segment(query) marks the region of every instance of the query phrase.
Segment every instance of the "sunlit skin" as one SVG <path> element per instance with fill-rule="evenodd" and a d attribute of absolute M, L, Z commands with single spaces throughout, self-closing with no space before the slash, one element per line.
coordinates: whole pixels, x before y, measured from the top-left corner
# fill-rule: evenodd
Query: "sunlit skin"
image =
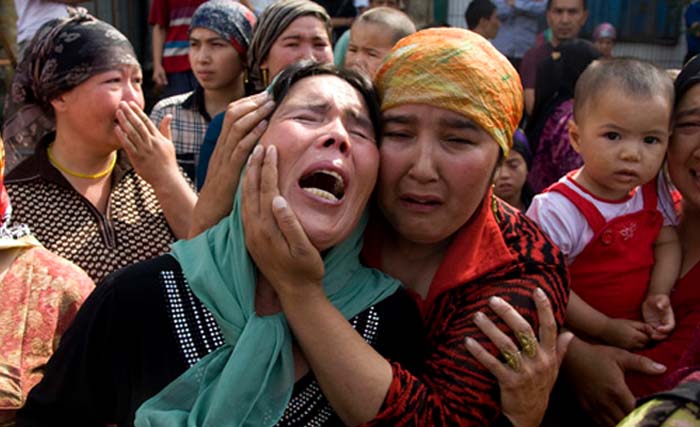
<path fill-rule="evenodd" d="M 217 32 L 204 28 L 194 28 L 190 34 L 189 59 L 194 74 L 201 86 L 206 90 L 225 90 L 235 88 L 241 79 L 244 67 L 239 55 L 231 43 L 223 38 Z"/>
<path fill-rule="evenodd" d="M 384 126 L 382 143 L 380 147 L 381 160 L 380 173 L 377 193 L 379 205 L 384 215 L 400 238 L 415 243 L 427 244 L 446 243 L 463 226 L 481 204 L 489 186 L 498 160 L 500 149 L 489 134 L 465 116 L 448 110 L 426 105 L 407 104 L 384 111 Z"/>
<path fill-rule="evenodd" d="M 371 78 L 373 77 L 386 56 L 394 45 L 394 40 L 393 35 L 389 29 L 379 24 L 359 21 L 353 24 L 345 60 L 345 67 L 364 74 Z"/>
<path fill-rule="evenodd" d="M 654 178 L 659 171 L 665 155 L 670 135 L 671 111 L 672 107 L 670 97 L 657 94 L 646 96 L 636 96 L 615 88 L 605 88 L 600 95 L 591 98 L 583 107 L 583 111 L 576 113 L 577 121 L 570 124 L 570 140 L 573 147 L 583 158 L 584 166 L 574 175 L 574 179 L 596 196 L 606 200 L 619 200 L 624 198 L 636 187 L 644 184 Z"/>
<path fill-rule="evenodd" d="M 550 7 L 546 13 L 547 24 L 552 31 L 553 38 L 551 42 L 555 45 L 564 40 L 575 38 L 577 37 L 581 28 L 585 23 L 589 13 L 583 8 L 583 0 L 552 0 Z"/>
<path fill-rule="evenodd" d="M 689 89 L 680 101 L 676 110 L 674 130 L 668 152 L 669 173 L 675 185 L 684 196 L 684 208 L 686 212 L 693 211 L 700 214 L 700 178 L 700 85 L 696 85 Z"/>
<path fill-rule="evenodd" d="M 527 179 L 528 170 L 525 160 L 521 154 L 515 150 L 511 150 L 509 154 L 498 167 L 494 176 L 494 194 L 521 211 L 524 207 L 522 201 L 522 191 Z"/>
<path fill-rule="evenodd" d="M 266 58 L 261 64 L 261 69 L 267 69 L 270 80 L 287 66 L 302 60 L 312 60 L 316 62 L 329 63 L 333 61 L 333 50 L 326 29 L 322 21 L 313 16 L 301 16 L 293 21 L 274 42 Z"/>
<path fill-rule="evenodd" d="M 259 142 L 264 146 L 275 144 L 279 158 L 279 192 L 288 202 L 312 243 L 320 250 L 328 249 L 343 240 L 355 227 L 374 187 L 377 175 L 379 156 L 373 127 L 368 114 L 366 105 L 360 93 L 345 81 L 335 76 L 324 75 L 304 78 L 295 84 L 272 116 L 267 130 Z M 340 200 L 331 201 L 308 192 L 300 187 L 300 179 L 318 169 L 330 170 L 343 176 L 345 182 L 344 195 Z"/>
<path fill-rule="evenodd" d="M 117 112 L 121 101 L 132 101 L 137 103 L 139 107 L 143 109 L 145 103 L 142 88 L 142 72 L 140 66 L 136 64 L 122 66 L 105 72 L 97 73 L 69 91 L 62 94 L 52 101 L 52 105 L 61 124 L 61 134 L 76 141 L 85 141 L 85 149 L 104 156 L 121 147 L 115 132 Z M 85 127 L 86 122 L 91 125 Z"/>

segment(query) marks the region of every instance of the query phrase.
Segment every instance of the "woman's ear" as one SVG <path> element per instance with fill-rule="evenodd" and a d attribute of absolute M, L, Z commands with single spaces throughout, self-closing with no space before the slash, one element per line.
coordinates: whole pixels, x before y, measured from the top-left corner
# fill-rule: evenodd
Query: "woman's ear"
<path fill-rule="evenodd" d="M 55 112 L 61 112 L 65 111 L 68 105 L 66 99 L 65 94 L 61 94 L 55 98 L 50 101 L 51 104 Z"/>
<path fill-rule="evenodd" d="M 580 134 L 578 126 L 573 118 L 568 122 L 569 128 L 569 135 L 570 143 L 574 150 L 578 153 L 580 153 Z"/>

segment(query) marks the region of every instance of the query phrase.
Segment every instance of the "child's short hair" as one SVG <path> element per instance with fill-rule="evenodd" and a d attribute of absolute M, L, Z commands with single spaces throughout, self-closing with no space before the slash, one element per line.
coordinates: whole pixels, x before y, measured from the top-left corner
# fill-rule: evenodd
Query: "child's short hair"
<path fill-rule="evenodd" d="M 574 117 L 577 121 L 586 104 L 613 87 L 618 88 L 632 96 L 651 96 L 657 94 L 663 94 L 669 98 L 669 108 L 673 108 L 674 100 L 674 92 L 673 81 L 666 72 L 652 63 L 632 58 L 611 58 L 593 61 L 586 69 L 580 77 L 575 87 L 574 104 Z M 639 108 L 645 108 L 641 104 Z"/>
<path fill-rule="evenodd" d="M 397 42 L 401 39 L 416 32 L 416 27 L 410 17 L 400 10 L 388 7 L 378 7 L 367 10 L 356 19 L 355 23 L 369 23 L 382 25 L 388 28 L 386 29 L 392 32 L 393 43 Z"/>

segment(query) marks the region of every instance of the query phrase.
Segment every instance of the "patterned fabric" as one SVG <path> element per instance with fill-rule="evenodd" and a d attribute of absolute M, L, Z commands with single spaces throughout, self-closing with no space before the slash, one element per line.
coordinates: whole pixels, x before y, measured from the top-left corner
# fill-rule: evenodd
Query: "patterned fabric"
<path fill-rule="evenodd" d="M 30 389 L 42 378 L 44 366 L 57 346 L 62 335 L 68 327 L 82 302 L 94 288 L 94 284 L 80 268 L 42 248 L 38 247 L 21 251 L 0 282 L 0 346 L 0 425 L 12 425 L 17 410 L 23 406 Z"/>
<path fill-rule="evenodd" d="M 3 130 L 3 137 L 7 145 L 8 157 L 8 170 L 14 169 L 17 160 L 21 160 L 30 154 L 40 139 L 55 128 L 50 100 L 61 94 L 70 90 L 96 74 L 112 69 L 124 64 L 139 65 L 133 50 L 127 38 L 112 26 L 96 19 L 81 8 L 72 12 L 70 17 L 51 21 L 39 30 L 22 62 L 12 83 L 11 92 L 6 109 L 6 120 Z"/>
<path fill-rule="evenodd" d="M 377 73 L 375 80 L 382 102 L 382 112 L 403 104 L 424 104 L 453 111 L 467 117 L 473 121 L 491 136 L 507 156 L 512 144 L 513 134 L 521 118 L 523 106 L 523 94 L 519 76 L 508 60 L 494 48 L 492 44 L 482 37 L 468 30 L 452 28 L 439 28 L 420 31 L 399 41 L 388 55 Z"/>
<path fill-rule="evenodd" d="M 201 147 L 203 143 L 205 134 L 211 119 L 204 106 L 203 91 L 199 86 L 195 91 L 173 96 L 159 101 L 152 110 L 150 118 L 157 127 L 167 114 L 172 114 L 173 118 L 171 124 L 172 140 L 175 147 L 178 164 L 194 182 Z"/>
<path fill-rule="evenodd" d="M 191 19 L 190 26 L 190 32 L 195 28 L 205 28 L 214 31 L 230 42 L 242 58 L 245 58 L 250 42 L 253 27 L 256 21 L 255 15 L 248 9 L 236 1 L 232 0 L 209 0 L 198 7 Z"/>
<path fill-rule="evenodd" d="M 596 41 L 602 38 L 606 38 L 616 40 L 616 31 L 613 25 L 608 22 L 604 22 L 595 27 L 593 34 L 593 40 Z"/>
<path fill-rule="evenodd" d="M 248 78 L 255 92 L 259 92 L 265 89 L 269 82 L 264 81 L 260 66 L 265 61 L 272 46 L 277 39 L 293 21 L 302 16 L 314 16 L 325 24 L 329 40 L 331 40 L 331 20 L 323 7 L 309 0 L 280 0 L 269 5 L 260 16 L 255 28 L 248 53 Z"/>
<path fill-rule="evenodd" d="M 544 291 L 551 302 L 557 325 L 563 325 L 568 297 L 568 277 L 563 255 L 535 224 L 516 209 L 496 199 L 496 215 L 491 214 L 488 197 L 475 220 L 460 231 L 435 275 L 426 300 L 421 300 L 427 337 L 427 354 L 421 365 L 420 374 L 415 376 L 399 363 L 393 363 L 393 379 L 379 414 L 368 426 L 491 426 L 501 412 L 498 384 L 494 376 L 464 348 L 464 337 L 473 337 L 493 355 L 500 354 L 494 344 L 479 331 L 473 321 L 474 314 L 478 311 L 485 313 L 516 342 L 511 330 L 488 307 L 489 297 L 498 296 L 514 306 L 536 332 L 539 327 L 536 310 L 532 301 L 532 293 L 538 286 Z M 366 237 L 365 251 L 366 259 L 371 265 L 380 266 L 381 231 Z"/>
<path fill-rule="evenodd" d="M 156 256 L 167 251 L 174 238 L 151 186 L 136 174 L 121 152 L 113 174 L 112 188 L 105 215 L 100 212 L 74 189 L 61 173 L 50 164 L 45 149 L 39 149 L 32 157 L 24 162 L 8 175 L 6 183 L 10 196 L 14 201 L 14 220 L 26 224 L 47 249 L 78 264 L 97 284 L 112 271 L 138 261 Z"/>
<path fill-rule="evenodd" d="M 563 102 L 557 106 L 546 120 L 538 141 L 533 141 L 536 150 L 533 156 L 531 168 L 528 175 L 528 182 L 535 193 L 539 193 L 549 186 L 556 182 L 570 171 L 581 167 L 583 163 L 581 156 L 571 146 L 569 138 L 569 121 L 573 119 L 573 98 Z"/>
<path fill-rule="evenodd" d="M 202 358 L 224 344 L 224 338 L 211 313 L 194 295 L 181 271 L 162 271 L 161 281 L 166 293 L 166 305 L 180 348 L 190 368 Z M 291 399 L 281 419 L 275 425 L 279 427 L 298 426 L 314 426 L 339 425 L 340 421 L 322 392 L 316 379 L 310 375 L 298 381 Z M 380 331 L 384 326 L 384 320 L 373 306 L 349 320 L 354 328 L 370 345 L 376 346 Z"/>

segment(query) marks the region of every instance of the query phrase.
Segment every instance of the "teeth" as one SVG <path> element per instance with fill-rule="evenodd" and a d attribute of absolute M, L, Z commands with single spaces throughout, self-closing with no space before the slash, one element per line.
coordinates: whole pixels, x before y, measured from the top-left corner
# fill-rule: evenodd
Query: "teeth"
<path fill-rule="evenodd" d="M 341 175 L 333 171 L 327 170 L 319 170 L 318 173 L 323 173 L 327 175 L 329 175 L 337 179 L 340 183 L 340 184 L 344 186 L 344 181 Z"/>
<path fill-rule="evenodd" d="M 332 194 L 326 191 L 316 188 L 310 187 L 312 188 L 303 188 L 303 190 L 322 198 L 333 201 L 337 201 L 338 199 Z"/>

